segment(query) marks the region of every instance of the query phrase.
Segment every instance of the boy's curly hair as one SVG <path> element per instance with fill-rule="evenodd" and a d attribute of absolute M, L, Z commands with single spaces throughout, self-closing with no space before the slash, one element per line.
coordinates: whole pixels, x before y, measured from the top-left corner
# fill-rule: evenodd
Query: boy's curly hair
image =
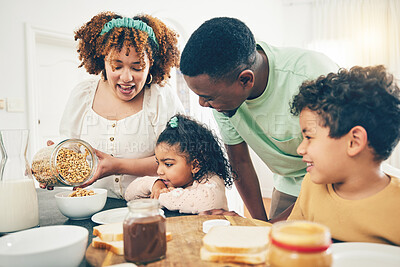
<path fill-rule="evenodd" d="M 298 95 L 294 96 L 291 106 L 291 113 L 298 116 L 302 110 L 306 108 L 316 112 L 322 120 L 321 127 L 330 127 L 330 132 L 329 136 L 333 138 L 339 138 L 345 135 L 354 127 L 358 125 L 364 127 L 367 132 L 369 146 L 373 148 L 375 152 L 375 161 L 381 161 L 386 160 L 390 155 L 400 139 L 400 92 L 399 88 L 395 83 L 392 75 L 387 72 L 384 66 L 380 65 L 378 66 L 364 67 L 355 66 L 349 70 L 341 69 L 336 73 L 330 73 L 325 76 L 321 76 L 317 79 L 312 81 L 305 81 L 301 86 Z"/>
<path fill-rule="evenodd" d="M 231 81 L 235 79 L 240 72 L 253 66 L 256 56 L 256 44 L 254 36 L 249 28 L 241 21 L 235 18 L 223 17 L 218 17 L 206 21 L 192 34 L 184 48 L 181 56 L 180 69 L 183 74 L 187 76 L 192 77 L 204 74 L 215 80 L 222 78 L 227 81 Z"/>
<path fill-rule="evenodd" d="M 133 18 L 144 22 L 152 28 L 156 37 L 159 47 L 158 48 L 152 39 L 143 31 L 131 28 L 119 27 L 114 28 L 107 33 L 100 36 L 100 34 L 104 25 L 113 19 L 122 18 L 122 16 L 112 12 L 102 12 L 92 18 L 91 20 L 75 31 L 75 40 L 79 40 L 78 48 L 79 58 L 82 62 L 79 67 L 84 66 L 89 74 L 97 74 L 102 73 L 104 79 L 107 80 L 104 61 L 105 57 L 111 52 L 111 57 L 121 51 L 124 46 L 127 48 L 127 55 L 130 51 L 130 48 L 134 48 L 140 57 L 141 67 L 145 67 L 144 56 L 145 52 L 150 60 L 150 72 L 153 77 L 153 82 L 157 84 L 163 85 L 170 76 L 170 71 L 172 67 L 179 67 L 179 51 L 177 45 L 178 41 L 176 32 L 168 28 L 163 22 L 156 18 L 149 15 L 138 15 Z"/>
<path fill-rule="evenodd" d="M 225 186 L 229 188 L 231 187 L 236 176 L 231 167 L 225 155 L 219 140 L 207 126 L 185 115 L 177 114 L 170 119 L 177 118 L 177 126 L 172 127 L 170 122 L 159 136 L 156 144 L 166 143 L 170 146 L 175 146 L 188 163 L 190 163 L 194 160 L 198 161 L 200 170 L 195 175 L 194 179 L 200 182 L 205 178 L 206 180 L 209 174 L 216 174 L 224 180 Z"/>

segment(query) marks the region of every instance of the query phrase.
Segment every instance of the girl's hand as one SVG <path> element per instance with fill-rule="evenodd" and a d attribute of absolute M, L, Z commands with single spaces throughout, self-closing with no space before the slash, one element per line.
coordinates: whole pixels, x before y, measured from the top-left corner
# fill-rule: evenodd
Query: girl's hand
<path fill-rule="evenodd" d="M 94 175 L 90 180 L 83 184 L 74 188 L 75 191 L 77 187 L 78 188 L 83 188 L 88 186 L 92 184 L 96 181 L 107 176 L 115 174 L 114 170 L 117 163 L 117 159 L 110 155 L 100 151 L 96 149 L 94 149 L 95 153 L 98 158 L 98 165 L 96 171 Z"/>
<path fill-rule="evenodd" d="M 199 213 L 199 215 L 217 215 L 234 216 L 241 216 L 234 211 L 228 211 L 221 209 L 213 209 L 211 210 L 204 211 Z"/>
<path fill-rule="evenodd" d="M 167 187 L 162 180 L 156 180 L 156 181 L 153 185 L 151 193 L 150 198 L 157 199 L 158 199 L 161 193 L 164 193 L 169 192 L 168 188 Z"/>

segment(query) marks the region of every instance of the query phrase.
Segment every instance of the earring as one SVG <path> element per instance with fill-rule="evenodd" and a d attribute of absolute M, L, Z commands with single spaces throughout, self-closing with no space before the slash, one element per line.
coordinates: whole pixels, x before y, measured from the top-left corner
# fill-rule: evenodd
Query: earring
<path fill-rule="evenodd" d="M 145 83 L 149 85 L 153 82 L 152 81 L 153 78 L 151 73 L 149 73 L 150 80 L 147 82 Z"/>
<path fill-rule="evenodd" d="M 104 68 L 102 71 L 102 73 L 101 71 L 103 81 L 106 81 L 107 79 L 107 74 Z"/>

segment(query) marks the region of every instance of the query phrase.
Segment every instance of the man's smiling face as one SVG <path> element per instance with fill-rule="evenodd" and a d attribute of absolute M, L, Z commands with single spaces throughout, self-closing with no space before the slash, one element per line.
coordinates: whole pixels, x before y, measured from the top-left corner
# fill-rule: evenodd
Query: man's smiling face
<path fill-rule="evenodd" d="M 193 92 L 199 96 L 199 104 L 204 107 L 209 107 L 221 112 L 227 116 L 232 117 L 240 106 L 246 99 L 248 96 L 247 91 L 242 88 L 239 82 L 236 81 L 230 84 L 224 81 L 215 81 L 205 74 L 202 74 L 197 76 L 191 77 L 185 75 L 184 78 L 189 87 Z"/>

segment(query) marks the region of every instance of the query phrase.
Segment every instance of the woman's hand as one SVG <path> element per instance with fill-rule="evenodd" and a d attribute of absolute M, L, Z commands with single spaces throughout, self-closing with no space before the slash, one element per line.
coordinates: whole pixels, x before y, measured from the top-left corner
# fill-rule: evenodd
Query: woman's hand
<path fill-rule="evenodd" d="M 42 189 L 53 190 L 54 188 L 55 187 L 51 185 L 47 185 L 43 183 L 39 183 L 39 187 Z"/>
<path fill-rule="evenodd" d="M 94 149 L 95 153 L 98 158 L 98 163 L 96 171 L 93 177 L 85 183 L 79 186 L 75 187 L 74 186 L 74 191 L 77 188 L 83 188 L 88 186 L 100 179 L 111 175 L 116 174 L 115 170 L 117 162 L 118 159 L 117 159 L 110 155 L 106 153 L 100 151 L 96 149 Z"/>
<path fill-rule="evenodd" d="M 171 191 L 167 187 L 162 180 L 158 179 L 160 180 L 156 180 L 156 182 L 154 182 L 151 193 L 150 198 L 158 199 L 161 193 L 165 193 Z"/>
<path fill-rule="evenodd" d="M 213 209 L 211 210 L 204 211 L 199 213 L 199 215 L 218 215 L 235 216 L 241 216 L 234 211 L 228 211 L 221 209 Z"/>
<path fill-rule="evenodd" d="M 54 188 L 55 187 L 51 185 L 47 185 L 44 183 L 39 183 L 39 187 L 43 189 L 53 190 Z M 47 142 L 47 146 L 50 146 L 54 144 L 55 143 L 51 140 L 48 140 Z M 34 174 L 33 172 L 32 174 Z"/>

